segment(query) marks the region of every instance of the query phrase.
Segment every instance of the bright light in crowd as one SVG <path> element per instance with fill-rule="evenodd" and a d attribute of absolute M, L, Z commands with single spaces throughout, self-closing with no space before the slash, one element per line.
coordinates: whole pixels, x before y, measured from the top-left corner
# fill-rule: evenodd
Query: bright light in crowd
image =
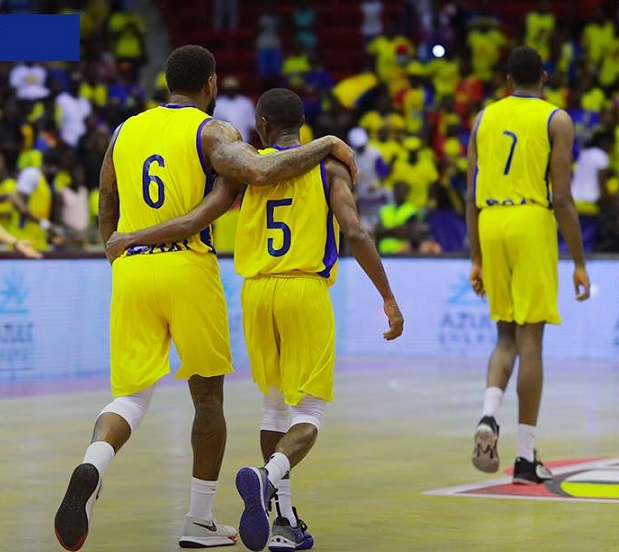
<path fill-rule="evenodd" d="M 445 49 L 443 45 L 438 44 L 434 46 L 433 45 L 432 52 L 433 56 L 437 58 L 442 58 L 445 54 Z"/>

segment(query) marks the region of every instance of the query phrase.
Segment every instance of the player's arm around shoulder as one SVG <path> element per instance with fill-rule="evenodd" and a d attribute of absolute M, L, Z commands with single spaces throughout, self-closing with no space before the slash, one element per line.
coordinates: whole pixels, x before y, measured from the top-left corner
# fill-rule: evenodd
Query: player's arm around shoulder
<path fill-rule="evenodd" d="M 389 322 L 389 330 L 383 333 L 385 340 L 392 340 L 400 336 L 403 331 L 404 320 L 391 288 L 381 260 L 372 238 L 361 224 L 352 191 L 353 182 L 347 167 L 335 159 L 327 159 L 325 168 L 330 191 L 329 196 L 330 206 L 339 224 L 342 231 L 349 243 L 354 257 L 370 279 L 384 301 L 384 310 Z"/>
<path fill-rule="evenodd" d="M 145 229 L 129 233 L 114 232 L 106 244 L 106 254 L 111 262 L 131 247 L 139 245 L 154 245 L 162 243 L 168 243 L 181 241 L 200 232 L 229 210 L 239 194 L 242 185 L 235 181 L 221 177 L 217 177 L 213 190 L 195 207 L 191 211 L 184 215 Z"/>
<path fill-rule="evenodd" d="M 202 127 L 200 141 L 202 150 L 207 158 L 205 160 L 218 174 L 249 185 L 261 186 L 274 185 L 281 181 L 302 175 L 310 170 L 329 154 L 336 156 L 344 162 L 353 176 L 357 173 L 353 150 L 341 140 L 333 136 L 326 136 L 296 148 L 267 155 L 260 155 L 254 147 L 242 141 L 240 134 L 232 125 L 218 120 L 212 120 Z"/>

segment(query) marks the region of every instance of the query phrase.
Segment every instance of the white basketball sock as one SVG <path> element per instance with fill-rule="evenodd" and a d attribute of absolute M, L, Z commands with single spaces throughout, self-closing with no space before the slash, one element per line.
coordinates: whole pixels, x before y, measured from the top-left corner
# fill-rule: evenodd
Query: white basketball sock
<path fill-rule="evenodd" d="M 504 395 L 504 391 L 498 387 L 488 387 L 485 391 L 484 399 L 483 412 L 482 416 L 491 416 L 496 418 L 497 413 L 502 403 Z"/>
<path fill-rule="evenodd" d="M 291 484 L 290 479 L 283 479 L 278 482 L 276 500 L 276 504 L 279 516 L 287 519 L 290 523 L 291 527 L 295 527 L 299 524 L 292 508 L 291 489 Z"/>
<path fill-rule="evenodd" d="M 275 452 L 270 458 L 264 467 L 265 467 L 268 473 L 268 478 L 275 488 L 278 488 L 278 484 L 289 471 L 290 469 L 290 461 L 283 453 Z"/>
<path fill-rule="evenodd" d="M 96 441 L 91 443 L 87 449 L 82 463 L 88 463 L 94 465 L 98 470 L 100 478 L 103 479 L 104 474 L 108 466 L 112 460 L 115 454 L 113 447 L 108 443 L 104 441 Z"/>
<path fill-rule="evenodd" d="M 212 508 L 218 484 L 218 481 L 209 481 L 197 479 L 192 477 L 191 483 L 190 507 L 188 516 L 202 518 L 208 520 L 212 519 L 213 515 Z"/>
<path fill-rule="evenodd" d="M 524 424 L 518 424 L 518 456 L 524 458 L 530 462 L 534 462 L 534 452 L 536 436 L 536 427 Z"/>

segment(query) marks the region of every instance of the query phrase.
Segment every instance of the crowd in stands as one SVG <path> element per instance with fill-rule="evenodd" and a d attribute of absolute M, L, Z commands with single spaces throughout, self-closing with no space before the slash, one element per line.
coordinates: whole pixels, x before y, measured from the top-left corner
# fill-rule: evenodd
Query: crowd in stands
<path fill-rule="evenodd" d="M 619 248 L 619 41 L 615 19 L 600 7 L 586 17 L 558 19 L 547 0 L 517 21 L 503 21 L 489 2 L 475 2 L 475 10 L 462 1 L 402 0 L 398 19 L 387 17 L 384 0 L 360 0 L 359 30 L 365 61 L 356 73 L 335 80 L 320 40 L 321 16 L 310 1 L 297 0 L 292 10 L 282 10 L 280 3 L 264 0 L 264 12 L 256 21 L 256 71 L 262 90 L 275 86 L 291 87 L 303 98 L 306 116 L 302 141 L 330 133 L 343 138 L 355 149 L 360 170 L 355 191 L 362 220 L 384 254 L 434 253 L 461 253 L 467 250 L 463 199 L 466 187 L 466 149 L 474 117 L 484 106 L 509 94 L 505 78 L 505 60 L 512 46 L 525 43 L 539 50 L 549 76 L 544 97 L 570 114 L 575 126 L 573 191 L 582 223 L 587 252 L 616 252 Z M 69 249 L 99 246 L 96 227 L 98 171 L 112 130 L 127 117 L 167 100 L 165 77 L 159 74 L 148 98 L 141 84 L 141 70 L 146 62 L 144 18 L 132 11 L 130 3 L 109 0 L 51 1 L 15 0 L 0 2 L 0 11 L 81 12 L 82 60 L 79 64 L 25 64 L 0 66 L 0 222 L 18 236 L 32 240 L 41 248 Z M 223 75 L 215 116 L 232 122 L 246 139 L 258 147 L 253 115 L 255 95 L 247 95 L 235 75 Z M 219 31 L 238 27 L 240 2 L 213 1 L 212 27 Z M 220 251 L 231 251 L 238 210 L 232 210 L 215 226 L 215 242 Z"/>
<path fill-rule="evenodd" d="M 0 223 L 18 239 L 32 242 L 37 249 L 82 250 L 93 246 L 98 247 L 97 216 L 99 170 L 113 129 L 129 116 L 141 112 L 150 105 L 140 84 L 140 71 L 146 60 L 144 44 L 145 25 L 142 17 L 132 11 L 128 2 L 104 0 L 62 1 L 5 0 L 0 5 L 1 13 L 80 13 L 81 63 L 30 63 L 0 64 Z"/>
<path fill-rule="evenodd" d="M 274 47 L 280 61 L 276 83 L 296 89 L 304 100 L 306 111 L 305 138 L 332 133 L 347 140 L 355 148 L 361 169 L 356 190 L 359 209 L 366 228 L 374 234 L 382 254 L 460 252 L 467 249 L 464 215 L 464 197 L 466 186 L 466 149 L 474 117 L 485 105 L 509 95 L 505 74 L 506 58 L 512 46 L 524 43 L 540 51 L 548 76 L 544 98 L 569 112 L 575 125 L 573 192 L 579 212 L 587 251 L 619 251 L 619 196 L 617 176 L 619 167 L 619 43 L 615 13 L 598 6 L 588 17 L 561 20 L 554 14 L 550 0 L 539 2 L 537 10 L 523 14 L 522 24 L 502 21 L 489 2 L 478 2 L 473 10 L 464 2 L 403 2 L 401 18 L 384 20 L 382 0 L 365 0 L 358 3 L 362 14 L 360 30 L 366 53 L 366 63 L 357 73 L 334 84 L 328 71 L 329 59 L 320 60 L 320 43 L 315 32 L 317 16 L 307 2 L 299 2 L 288 22 L 275 12 L 266 12 L 258 22 L 258 73 L 263 77 L 275 77 L 264 73 L 260 37 L 269 35 L 269 48 Z M 294 28 L 291 44 L 284 50 L 276 32 L 283 23 Z"/>

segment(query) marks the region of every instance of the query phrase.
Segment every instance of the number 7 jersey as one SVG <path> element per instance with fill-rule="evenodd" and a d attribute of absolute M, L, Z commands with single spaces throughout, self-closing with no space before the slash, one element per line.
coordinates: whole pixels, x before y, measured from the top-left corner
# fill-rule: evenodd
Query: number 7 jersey
<path fill-rule="evenodd" d="M 125 121 L 121 127 L 114 145 L 113 154 L 120 204 L 119 231 L 128 232 L 139 230 L 184 215 L 200 203 L 212 188 L 213 180 L 203 160 L 199 136 L 202 128 L 212 118 L 193 106 L 167 104 L 148 110 Z M 155 253 L 176 251 L 189 249 L 198 252 L 213 252 L 210 229 L 206 228 L 199 234 L 175 244 L 163 244 L 138 250 L 144 253 Z"/>
<path fill-rule="evenodd" d="M 339 242 L 339 227 L 329 205 L 329 188 L 323 161 L 307 173 L 299 177 L 270 186 L 248 186 L 244 194 L 238 223 L 234 253 L 235 268 L 244 279 L 260 276 L 313 276 L 326 278 L 329 285 L 335 282 Z M 260 154 L 269 154 L 278 151 L 277 147 L 260 150 Z"/>
<path fill-rule="evenodd" d="M 475 197 L 477 207 L 484 208 L 496 205 L 509 205 L 535 204 L 551 209 L 551 194 L 548 175 L 551 146 L 549 134 L 550 121 L 557 111 L 557 107 L 537 97 L 512 95 L 486 107 L 481 114 L 476 136 L 477 158 L 477 166 L 475 172 Z"/>

